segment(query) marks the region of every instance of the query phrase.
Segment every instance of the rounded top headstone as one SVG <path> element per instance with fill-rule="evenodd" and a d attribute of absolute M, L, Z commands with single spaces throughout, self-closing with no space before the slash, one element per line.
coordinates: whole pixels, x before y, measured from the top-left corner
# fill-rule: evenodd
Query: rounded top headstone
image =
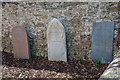
<path fill-rule="evenodd" d="M 16 58 L 29 59 L 30 58 L 29 51 L 29 45 L 27 33 L 24 27 L 19 26 L 15 26 L 12 30 L 12 34 L 11 32 L 12 37 L 12 41 L 13 47 L 14 57 Z"/>

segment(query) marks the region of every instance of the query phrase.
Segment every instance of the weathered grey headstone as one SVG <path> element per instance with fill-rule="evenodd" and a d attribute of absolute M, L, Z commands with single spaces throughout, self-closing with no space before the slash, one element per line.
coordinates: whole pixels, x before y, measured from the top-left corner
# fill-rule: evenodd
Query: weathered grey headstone
<path fill-rule="evenodd" d="M 29 59 L 30 58 L 29 49 L 28 38 L 26 30 L 23 28 L 25 27 L 17 26 L 13 28 L 12 31 L 12 41 L 13 47 L 14 57 L 16 58 Z"/>
<path fill-rule="evenodd" d="M 66 44 L 66 37 L 64 27 L 61 23 L 61 21 L 60 23 L 57 19 L 53 19 L 49 24 L 47 31 L 47 36 L 48 50 L 48 60 L 53 61 L 65 61 L 66 62 L 67 61 L 67 57 Z"/>
<path fill-rule="evenodd" d="M 101 62 L 102 63 L 110 63 L 112 60 L 113 47 L 113 43 L 114 29 L 115 25 L 114 22 L 95 22 L 97 23 L 93 23 L 93 27 L 92 38 L 92 56 L 91 54 L 92 61 L 96 61 L 96 60 Z"/>

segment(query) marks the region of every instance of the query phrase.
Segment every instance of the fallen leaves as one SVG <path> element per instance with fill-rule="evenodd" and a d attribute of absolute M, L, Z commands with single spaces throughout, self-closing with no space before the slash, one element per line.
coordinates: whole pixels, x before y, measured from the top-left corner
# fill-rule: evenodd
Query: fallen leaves
<path fill-rule="evenodd" d="M 2 55 L 3 62 L 2 64 L 4 65 L 3 70 L 3 78 L 12 78 L 10 77 L 17 78 L 94 78 L 98 79 L 108 65 L 107 64 L 103 64 L 95 65 L 95 63 L 88 61 L 81 60 L 79 61 L 74 59 L 72 60 L 68 60 L 67 64 L 66 62 L 58 61 L 48 61 L 47 58 L 45 58 L 39 59 L 39 57 L 35 57 L 28 60 L 24 59 L 17 59 L 13 58 L 13 54 L 8 53 L 4 53 L 3 51 L 3 57 Z"/>

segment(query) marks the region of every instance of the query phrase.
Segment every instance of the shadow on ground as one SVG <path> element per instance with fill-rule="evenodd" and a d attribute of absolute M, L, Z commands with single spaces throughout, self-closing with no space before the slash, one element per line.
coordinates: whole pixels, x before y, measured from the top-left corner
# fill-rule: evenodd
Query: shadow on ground
<path fill-rule="evenodd" d="M 80 61 L 73 59 L 75 60 L 68 60 L 68 62 L 67 63 L 62 61 L 48 61 L 47 58 L 39 59 L 39 57 L 34 57 L 28 60 L 26 59 L 15 59 L 13 56 L 13 54 L 4 52 L 2 54 L 2 65 L 5 65 L 11 67 L 19 67 L 38 70 L 44 70 L 42 69 L 46 70 L 58 72 L 63 73 L 70 73 L 74 78 L 74 75 L 73 74 L 82 76 L 86 76 L 86 78 L 91 78 L 91 75 L 93 79 L 94 78 L 98 79 L 103 72 L 106 68 L 109 65 L 107 64 L 103 64 L 95 65 L 95 63 L 88 61 L 82 60 L 78 60 Z"/>

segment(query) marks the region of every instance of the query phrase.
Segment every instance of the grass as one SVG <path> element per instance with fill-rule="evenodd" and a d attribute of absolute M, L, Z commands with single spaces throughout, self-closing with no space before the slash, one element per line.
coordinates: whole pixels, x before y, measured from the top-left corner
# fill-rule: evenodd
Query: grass
<path fill-rule="evenodd" d="M 100 63 L 101 62 L 96 60 L 95 63 L 95 65 L 99 65 Z"/>

